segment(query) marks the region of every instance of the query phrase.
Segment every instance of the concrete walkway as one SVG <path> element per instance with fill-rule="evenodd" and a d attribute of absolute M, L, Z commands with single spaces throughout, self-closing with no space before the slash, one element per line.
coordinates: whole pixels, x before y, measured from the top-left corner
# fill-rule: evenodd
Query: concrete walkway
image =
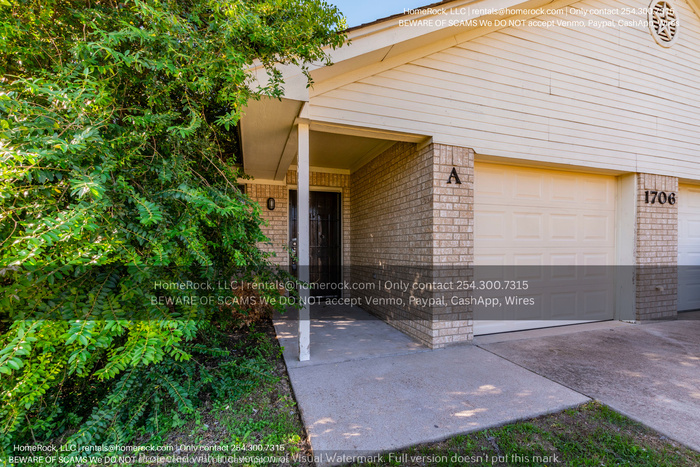
<path fill-rule="evenodd" d="M 285 348 L 284 354 L 294 392 L 315 454 L 323 459 L 334 454 L 360 455 L 402 448 L 418 443 L 441 440 L 460 433 L 479 430 L 560 410 L 587 402 L 589 398 L 475 346 L 468 345 L 432 351 L 415 343 L 403 334 L 360 309 L 345 310 L 313 308 L 312 312 L 311 361 L 299 363 L 296 348 L 296 323 L 293 319 L 277 317 L 275 325 L 281 343 Z"/>
<path fill-rule="evenodd" d="M 476 344 L 431 351 L 358 308 L 346 309 L 314 307 L 312 311 L 311 361 L 298 362 L 295 316 L 275 318 L 275 326 L 284 354 L 294 392 L 318 462 L 323 465 L 332 463 L 331 455 L 357 456 L 398 449 L 558 411 L 597 399 L 695 449 L 700 446 L 700 321 L 680 321 L 636 326 L 616 322 L 598 323 L 477 338 Z"/>
<path fill-rule="evenodd" d="M 311 311 L 311 360 L 304 362 L 299 361 L 297 329 L 297 310 L 291 310 L 283 316 L 277 314 L 273 321 L 280 345 L 284 347 L 284 357 L 288 369 L 368 359 L 378 357 L 394 356 L 429 351 L 430 349 L 414 341 L 406 335 L 359 308 L 355 307 L 338 307 L 312 306 Z"/>

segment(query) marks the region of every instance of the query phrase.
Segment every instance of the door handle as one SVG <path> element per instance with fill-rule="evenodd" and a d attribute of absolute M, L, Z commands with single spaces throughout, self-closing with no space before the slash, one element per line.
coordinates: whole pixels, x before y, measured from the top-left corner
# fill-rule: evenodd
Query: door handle
<path fill-rule="evenodd" d="M 292 265 L 293 269 L 296 269 L 298 252 L 297 249 L 297 238 L 292 238 L 291 242 L 290 243 L 290 248 L 293 256 L 292 261 Z"/>

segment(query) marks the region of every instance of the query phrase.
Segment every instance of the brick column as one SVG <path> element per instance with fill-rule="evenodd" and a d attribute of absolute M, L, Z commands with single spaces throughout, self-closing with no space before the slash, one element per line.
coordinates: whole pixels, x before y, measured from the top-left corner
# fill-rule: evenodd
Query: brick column
<path fill-rule="evenodd" d="M 678 204 L 671 204 L 667 201 L 663 204 L 658 201 L 658 195 L 655 203 L 646 203 L 646 191 L 664 191 L 667 196 L 671 193 L 678 195 L 678 179 L 674 177 L 648 174 L 637 174 L 637 224 L 636 247 L 636 316 L 638 321 L 673 318 L 677 317 L 677 291 L 678 287 L 677 266 L 678 244 Z"/>
<path fill-rule="evenodd" d="M 435 144 L 419 148 L 414 144 L 398 143 L 351 175 L 352 206 L 351 253 L 353 282 L 372 282 L 380 284 L 397 282 L 413 286 L 409 290 L 381 287 L 376 290 L 353 291 L 352 295 L 363 299 L 363 308 L 380 317 L 393 326 L 433 349 L 472 340 L 471 310 L 465 306 L 452 306 L 449 299 L 459 292 L 452 290 L 429 289 L 415 286 L 469 279 L 464 270 L 473 264 L 473 231 L 474 155 L 472 149 Z M 365 301 L 365 298 L 398 299 L 401 303 Z M 454 167 L 462 183 L 447 182 Z M 443 295 L 446 303 L 438 302 Z"/>
<path fill-rule="evenodd" d="M 432 249 L 433 281 L 442 283 L 471 280 L 471 268 L 474 258 L 474 153 L 472 149 L 438 144 L 433 144 L 433 152 Z M 472 308 L 462 305 L 453 306 L 450 302 L 453 297 L 466 297 L 467 293 L 459 290 L 443 291 L 437 290 L 432 293 L 436 297 L 444 297 L 448 303 L 433 308 L 433 338 L 432 347 L 436 348 L 472 340 L 473 332 Z M 453 168 L 461 183 L 451 176 Z"/>

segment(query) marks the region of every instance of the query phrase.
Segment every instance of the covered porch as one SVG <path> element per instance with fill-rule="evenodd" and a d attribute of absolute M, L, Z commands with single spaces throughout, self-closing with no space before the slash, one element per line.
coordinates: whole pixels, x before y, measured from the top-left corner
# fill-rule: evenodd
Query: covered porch
<path fill-rule="evenodd" d="M 312 361 L 300 362 L 299 357 L 298 334 L 298 310 L 291 308 L 284 314 L 275 314 L 273 322 L 279 343 L 283 348 L 285 360 L 289 369 L 317 365 L 335 364 L 381 357 L 405 355 L 429 351 L 430 348 L 417 342 L 373 315 L 358 307 L 314 305 L 310 307 L 310 349 L 313 356 Z"/>
<path fill-rule="evenodd" d="M 360 271 L 356 266 L 385 269 L 398 264 L 429 265 L 433 260 L 433 187 L 436 177 L 442 180 L 447 174 L 436 174 L 436 159 L 441 153 L 435 150 L 429 136 L 368 128 L 356 125 L 329 123 L 310 117 L 308 103 L 289 99 L 264 99 L 250 103 L 240 125 L 243 154 L 243 169 L 253 180 L 241 180 L 250 196 L 263 207 L 263 216 L 268 222 L 265 233 L 272 241 L 265 247 L 276 254 L 276 263 L 293 268 L 301 281 L 315 280 L 309 274 L 310 267 L 317 261 L 317 238 L 329 232 L 318 230 L 312 219 L 319 214 L 313 199 L 317 193 L 331 192 L 339 194 L 339 252 L 333 259 L 342 270 L 338 279 L 358 281 L 378 279 L 376 274 Z M 418 325 L 405 310 L 381 308 L 370 310 L 413 337 L 406 340 L 419 346 L 415 341 L 431 344 L 432 333 L 430 312 L 423 313 L 425 323 Z M 296 357 L 300 362 L 311 358 L 310 307 L 304 305 L 293 322 Z M 468 150 L 449 155 L 449 164 L 470 165 Z M 308 291 L 302 291 L 302 303 L 308 299 Z M 408 247 L 414 252 L 410 259 L 406 254 Z M 351 296 L 351 292 L 343 291 L 342 296 Z"/>

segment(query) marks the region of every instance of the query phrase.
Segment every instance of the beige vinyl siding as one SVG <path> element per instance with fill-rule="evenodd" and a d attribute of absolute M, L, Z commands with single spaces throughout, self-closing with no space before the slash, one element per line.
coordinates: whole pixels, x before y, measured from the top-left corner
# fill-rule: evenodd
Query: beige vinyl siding
<path fill-rule="evenodd" d="M 502 29 L 311 97 L 310 114 L 312 119 L 423 134 L 433 137 L 435 142 L 473 148 L 480 154 L 616 170 L 656 173 L 700 179 L 698 135 L 700 131 L 700 19 L 684 1 L 677 1 L 681 24 L 679 41 L 669 49 L 657 46 L 646 27 L 584 28 L 541 28 L 525 26 Z M 596 0 L 571 4 L 575 8 L 647 8 L 648 3 L 628 0 L 621 2 Z M 633 16 L 587 17 L 582 20 L 646 20 L 646 15 Z M 570 15 L 566 17 L 544 17 L 536 19 L 578 19 Z"/>

